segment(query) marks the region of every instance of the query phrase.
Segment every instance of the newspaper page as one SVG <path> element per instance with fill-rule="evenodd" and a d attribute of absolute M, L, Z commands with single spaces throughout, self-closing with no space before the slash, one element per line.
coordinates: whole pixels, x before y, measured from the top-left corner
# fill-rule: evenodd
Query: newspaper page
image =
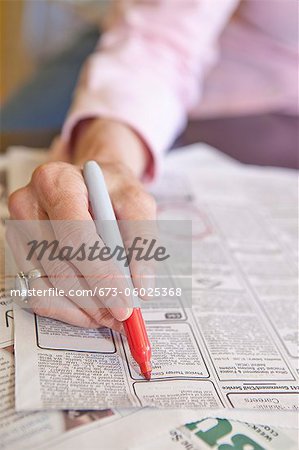
<path fill-rule="evenodd" d="M 268 425 L 263 426 L 225 420 L 225 427 L 222 420 L 207 418 L 197 421 L 198 414 L 192 410 L 163 410 L 143 409 L 88 411 L 48 411 L 17 413 L 14 408 L 14 367 L 13 346 L 0 350 L 0 381 L 1 385 L 0 394 L 0 449 L 5 450 L 13 449 L 18 450 L 33 449 L 63 450 L 98 449 L 101 442 L 101 448 L 110 449 L 150 449 L 154 448 L 173 449 L 184 446 L 189 449 L 204 449 L 203 444 L 213 438 L 218 445 L 231 442 L 236 445 L 242 439 L 243 444 L 250 444 L 254 450 L 283 449 L 293 450 L 297 449 L 297 430 L 278 428 L 274 428 Z M 194 445 L 197 440 L 201 444 L 200 448 Z M 178 426 L 186 422 L 190 422 L 184 426 Z M 199 435 L 202 430 L 203 434 Z"/>
<path fill-rule="evenodd" d="M 176 152 L 168 157 L 166 173 L 153 190 L 159 204 L 159 219 L 176 218 L 193 219 L 193 285 L 192 308 L 186 308 L 178 301 L 171 311 L 145 310 L 148 330 L 153 346 L 153 371 L 151 383 L 142 379 L 130 355 L 125 338 L 109 330 L 85 330 L 36 316 L 19 308 L 15 310 L 17 371 L 16 376 L 16 407 L 21 411 L 48 409 L 96 409 L 103 408 L 153 406 L 161 408 L 197 408 L 204 414 L 288 426 L 297 426 L 298 396 L 298 319 L 296 260 L 297 238 L 297 174 L 288 170 L 252 168 L 227 164 L 213 168 L 200 164 L 200 148 Z"/>
<path fill-rule="evenodd" d="M 48 411 L 17 413 L 14 407 L 14 364 L 13 345 L 0 350 L 0 449 L 5 450 L 46 449 L 50 450 L 61 449 L 79 450 L 83 448 L 97 449 L 100 440 L 102 448 L 113 449 L 165 448 L 174 449 L 181 445 L 188 443 L 188 448 L 192 449 L 190 436 L 185 434 L 190 432 L 191 427 L 195 438 L 200 430 L 212 429 L 215 436 L 220 437 L 217 431 L 218 419 L 202 419 L 201 426 L 195 421 L 198 416 L 194 410 L 165 410 L 141 409 L 119 410 L 114 409 L 95 411 Z M 295 446 L 297 430 L 290 429 L 274 428 L 268 425 L 250 425 L 237 422 L 231 422 L 232 432 L 227 431 L 230 426 L 225 426 L 226 436 L 226 442 L 237 434 L 250 439 L 250 443 L 255 443 L 255 449 L 283 449 L 294 450 L 299 448 Z M 179 424 L 185 421 L 192 421 L 192 429 L 190 424 L 180 427 Z M 206 440 L 209 435 L 205 433 L 202 438 Z"/>
<path fill-rule="evenodd" d="M 5 295 L 4 289 L 0 294 L 0 325 L 1 333 L 0 348 L 4 348 L 8 346 L 13 344 L 13 300 Z"/>
<path fill-rule="evenodd" d="M 185 449 L 192 450 L 208 450 L 212 447 L 216 450 L 238 448 L 249 448 L 253 450 L 279 450 L 283 449 L 294 450 L 298 450 L 298 435 L 296 430 L 289 430 L 267 426 L 239 422 L 222 419 L 205 418 L 195 422 L 189 423 L 179 427 L 170 429 L 167 432 L 152 440 L 133 447 L 136 450 L 154 450 L 159 448 L 165 450 Z"/>
<path fill-rule="evenodd" d="M 76 443 L 77 436 L 83 433 L 85 438 L 92 431 L 98 436 L 102 427 L 114 421 L 118 421 L 123 417 L 134 412 L 127 410 L 108 409 L 99 411 L 80 411 L 76 410 L 62 411 L 47 411 L 20 413 L 15 412 L 14 398 L 15 400 L 14 389 L 15 384 L 14 377 L 14 361 L 13 346 L 0 349 L 0 450 L 13 450 L 37 449 L 41 447 L 49 446 L 53 440 L 57 446 L 64 439 L 74 439 Z M 96 447 L 97 438 L 95 441 L 90 440 L 90 445 Z M 72 448 L 82 449 L 82 444 L 77 446 L 73 444 Z"/>
<path fill-rule="evenodd" d="M 171 450 L 185 449 L 190 450 L 207 450 L 212 448 L 216 450 L 242 449 L 259 450 L 298 450 L 298 430 L 242 422 L 208 417 L 198 419 L 197 412 L 189 410 L 157 410 L 143 408 L 114 422 L 108 423 L 99 430 L 94 429 L 89 430 L 82 428 L 80 433 L 66 434 L 51 441 L 50 445 L 46 446 L 47 450 L 71 450 L 88 446 L 90 450 L 99 448 L 97 441 L 101 443 L 101 448 L 110 449 L 143 450 L 152 450 L 156 449 Z"/>
<path fill-rule="evenodd" d="M 195 422 L 198 416 L 194 410 L 170 410 L 172 411 L 145 409 L 86 411 L 48 411 L 17 413 L 14 407 L 14 364 L 13 345 L 0 350 L 0 450 L 48 449 L 78 450 L 84 448 L 97 449 L 100 441 L 102 448 L 110 449 L 164 448 L 177 448 L 178 443 L 188 442 L 186 432 L 206 430 L 211 427 L 215 436 L 219 437 L 217 430 L 218 419 L 202 419 L 202 426 Z M 229 427 L 225 426 L 226 436 L 226 442 L 229 437 L 233 438 L 232 434 L 241 434 L 251 438 L 251 442 L 260 442 L 264 444 L 253 449 L 295 449 L 297 430 L 290 429 L 274 428 L 268 425 L 264 426 L 231 422 L 233 429 L 232 433 L 227 432 Z M 192 426 L 179 427 L 180 423 L 192 422 Z M 209 434 L 205 434 L 203 438 L 207 438 Z"/>

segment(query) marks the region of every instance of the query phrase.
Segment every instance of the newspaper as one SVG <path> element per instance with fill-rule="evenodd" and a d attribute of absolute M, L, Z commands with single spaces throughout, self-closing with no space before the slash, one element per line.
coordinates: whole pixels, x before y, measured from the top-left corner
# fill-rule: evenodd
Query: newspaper
<path fill-rule="evenodd" d="M 46 411 L 27 413 L 16 413 L 14 406 L 14 364 L 13 345 L 5 348 L 0 349 L 0 380 L 1 384 L 0 393 L 0 449 L 14 450 L 35 449 L 42 447 L 47 447 L 51 444 L 52 440 L 57 444 L 63 439 L 76 436 L 82 432 L 87 433 L 95 429 L 98 435 L 101 431 L 101 427 L 118 420 L 134 411 L 125 410 L 109 409 L 98 411 Z M 73 445 L 72 449 L 81 449 L 82 445 Z"/>
<path fill-rule="evenodd" d="M 153 342 L 153 377 L 150 383 L 142 380 L 130 356 L 124 337 L 110 331 L 86 331 L 47 319 L 37 317 L 20 309 L 15 310 L 17 374 L 16 410 L 69 409 L 97 409 L 101 408 L 153 406 L 165 408 L 200 408 L 200 417 L 211 416 L 225 417 L 286 426 L 296 426 L 298 403 L 298 317 L 296 260 L 297 180 L 295 172 L 275 169 L 246 168 L 228 161 L 218 164 L 213 160 L 201 165 L 200 148 L 195 148 L 170 155 L 164 176 L 153 190 L 157 198 L 161 220 L 170 217 L 193 219 L 193 309 L 185 309 L 178 303 L 170 316 L 161 311 L 145 311 L 150 337 Z M 176 178 L 175 187 L 171 181 Z"/>
<path fill-rule="evenodd" d="M 272 427 L 234 421 L 230 421 L 226 419 L 216 419 L 206 418 L 193 423 L 189 423 L 179 427 L 169 429 L 168 432 L 161 435 L 146 443 L 144 441 L 141 445 L 133 446 L 134 450 L 153 450 L 157 449 L 170 450 L 181 449 L 183 448 L 193 450 L 208 450 L 212 447 L 216 449 L 249 448 L 255 450 L 279 450 L 283 449 L 294 450 L 298 450 L 298 435 L 296 430 L 285 430 Z"/>
<path fill-rule="evenodd" d="M 298 448 L 298 435 L 297 430 L 242 423 L 224 420 L 205 418 L 197 421 L 198 414 L 192 410 L 174 410 L 132 409 L 123 410 L 111 409 L 99 411 L 45 411 L 26 413 L 17 413 L 14 408 L 14 369 L 13 346 L 0 350 L 0 378 L 1 382 L 0 409 L 0 449 L 5 450 L 45 449 L 52 450 L 64 449 L 79 450 L 83 448 L 98 449 L 101 442 L 101 448 L 122 450 L 129 449 L 175 449 L 183 445 L 190 449 L 204 449 L 204 442 L 213 438 L 218 445 L 231 442 L 236 444 L 241 440 L 251 444 L 254 450 L 279 450 L 283 449 L 294 450 Z M 195 446 L 196 439 L 200 443 L 200 447 Z M 199 436 L 199 431 L 204 431 L 205 435 Z M 179 425 L 188 422 L 186 426 Z"/>
<path fill-rule="evenodd" d="M 0 301 L 0 326 L 1 332 L 0 349 L 7 347 L 13 344 L 13 303 L 12 298 L 6 297 L 4 289 L 1 294 Z"/>
<path fill-rule="evenodd" d="M 12 299 L 6 296 L 2 288 L 1 295 L 1 316 L 0 339 L 0 371 L 1 388 L 0 401 L 0 449 L 63 448 L 80 449 L 88 444 L 88 448 L 98 448 L 99 438 L 103 448 L 134 448 L 137 441 L 142 443 L 143 447 L 156 440 L 155 436 L 164 431 L 163 437 L 168 436 L 167 432 L 170 428 L 186 421 L 196 420 L 194 411 L 183 410 L 161 411 L 142 409 L 121 410 L 111 409 L 96 411 L 45 411 L 29 413 L 17 413 L 14 408 L 14 365 L 13 344 L 13 326 Z M 42 152 L 30 151 L 17 148 L 10 152 L 8 160 L 4 158 L 0 159 L 1 218 L 3 222 L 7 215 L 6 203 L 7 191 L 11 191 L 27 183 L 29 175 L 35 165 L 39 162 L 43 162 L 44 156 Z M 201 164 L 219 163 L 223 164 L 228 162 L 225 158 L 221 158 L 211 150 L 205 152 L 202 147 Z M 291 440 L 285 436 L 295 433 L 291 430 L 276 429 L 271 431 L 271 438 L 283 435 L 283 440 L 279 439 L 282 448 L 289 447 Z M 145 427 L 136 427 L 138 421 L 152 425 Z M 18 173 L 18 161 L 22 161 L 23 172 Z M 6 174 L 6 168 L 7 164 L 9 168 L 8 178 Z M 4 240 L 1 234 L 1 246 Z M 114 433 L 117 425 L 118 433 Z M 1 265 L 3 253 L 1 250 Z M 4 234 L 3 226 L 0 231 Z M 1 268 L 1 275 L 4 273 Z"/>
<path fill-rule="evenodd" d="M 23 413 L 17 413 L 14 408 L 14 366 L 13 345 L 0 350 L 0 379 L 1 385 L 0 394 L 0 450 L 49 449 L 79 450 L 83 448 L 98 449 L 98 443 L 101 442 L 101 448 L 110 449 L 150 449 L 154 448 L 173 449 L 183 446 L 190 449 L 207 448 L 204 443 L 213 438 L 217 445 L 232 443 L 237 444 L 241 442 L 251 444 L 253 449 L 258 450 L 283 449 L 294 450 L 298 448 L 298 431 L 294 429 L 275 428 L 268 425 L 259 425 L 209 418 L 205 418 L 198 421 L 198 413 L 193 410 L 173 410 L 133 409 L 121 410 L 113 409 L 98 411 L 46 411 Z M 179 426 L 187 421 L 189 425 Z M 202 430 L 203 435 L 199 434 Z"/>
<path fill-rule="evenodd" d="M 298 430 L 246 423 L 224 419 L 220 419 L 207 417 L 198 419 L 197 413 L 189 410 L 154 410 L 145 408 L 123 417 L 116 421 L 107 423 L 99 429 L 89 429 L 82 427 L 77 432 L 65 434 L 52 440 L 50 445 L 44 446 L 49 450 L 71 450 L 79 448 L 98 449 L 100 441 L 102 449 L 151 450 L 157 449 L 170 450 L 182 449 L 193 450 L 207 450 L 212 448 L 216 450 L 242 449 L 259 450 L 298 450 Z"/>

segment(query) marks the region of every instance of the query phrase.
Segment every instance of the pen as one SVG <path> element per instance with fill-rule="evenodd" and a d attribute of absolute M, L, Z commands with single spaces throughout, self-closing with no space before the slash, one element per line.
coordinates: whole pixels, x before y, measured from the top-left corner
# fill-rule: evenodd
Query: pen
<path fill-rule="evenodd" d="M 85 163 L 83 170 L 84 179 L 86 184 L 93 217 L 97 232 L 107 247 L 114 248 L 117 246 L 123 247 L 123 242 L 110 198 L 102 171 L 98 163 L 94 161 L 89 161 Z M 150 380 L 152 371 L 151 362 L 151 346 L 148 337 L 138 298 L 134 296 L 134 304 L 133 311 L 130 317 L 124 321 L 124 327 L 129 346 L 132 356 L 139 366 L 142 375 L 148 380 Z M 133 290 L 133 285 L 131 279 L 130 269 L 120 262 L 120 268 Z"/>

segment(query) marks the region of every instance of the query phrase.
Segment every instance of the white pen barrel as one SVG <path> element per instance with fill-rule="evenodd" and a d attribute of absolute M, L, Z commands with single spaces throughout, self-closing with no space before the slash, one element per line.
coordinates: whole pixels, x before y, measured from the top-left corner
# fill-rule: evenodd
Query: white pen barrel
<path fill-rule="evenodd" d="M 122 238 L 110 198 L 102 171 L 98 163 L 94 161 L 89 161 L 84 165 L 83 172 L 85 181 L 88 191 L 89 199 L 97 232 L 103 241 L 105 245 L 113 250 L 118 246 L 122 248 L 124 247 Z M 131 290 L 134 288 L 129 267 L 125 266 L 125 261 L 115 260 L 119 268 L 125 276 L 129 287 Z M 134 297 L 134 306 L 138 308 L 139 304 L 138 297 Z"/>

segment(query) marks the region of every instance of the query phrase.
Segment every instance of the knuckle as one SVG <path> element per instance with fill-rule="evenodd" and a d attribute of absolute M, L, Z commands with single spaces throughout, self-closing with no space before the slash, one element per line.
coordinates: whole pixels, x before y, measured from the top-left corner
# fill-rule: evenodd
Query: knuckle
<path fill-rule="evenodd" d="M 55 195 L 53 195 L 56 191 L 57 186 L 62 173 L 68 166 L 66 163 L 58 162 L 51 162 L 49 163 L 45 163 L 36 168 L 33 173 L 31 179 L 31 183 L 37 191 L 41 193 L 44 198 L 49 202 L 53 202 L 56 203 L 57 199 Z"/>
<path fill-rule="evenodd" d="M 50 264 L 47 268 L 47 275 L 53 286 L 64 291 L 65 295 L 69 297 L 71 292 L 75 292 L 83 288 L 80 283 L 79 275 L 73 270 L 71 266 L 62 261 L 60 262 L 55 262 L 54 264 Z"/>
<path fill-rule="evenodd" d="M 153 196 L 142 190 L 138 190 L 135 195 L 133 199 L 132 197 L 131 204 L 134 206 L 135 210 L 138 210 L 140 214 L 140 219 L 143 220 L 152 220 L 155 218 L 156 212 L 156 203 Z"/>
<path fill-rule="evenodd" d="M 44 163 L 36 168 L 33 173 L 32 175 L 32 179 L 31 179 L 33 184 L 39 187 L 41 187 L 45 184 L 47 184 L 52 181 L 53 177 L 53 171 L 54 173 L 56 164 L 54 163 Z"/>
<path fill-rule="evenodd" d="M 140 212 L 140 219 L 146 219 L 150 220 L 155 218 L 156 212 L 156 203 L 154 197 L 145 191 L 144 192 L 143 188 L 137 185 L 130 185 L 123 189 L 123 194 L 118 197 L 117 204 L 117 208 L 121 215 L 123 212 L 125 217 L 127 215 L 125 214 L 128 204 L 135 210 Z"/>
<path fill-rule="evenodd" d="M 22 188 L 10 194 L 10 195 L 8 199 L 8 207 L 10 214 L 12 217 L 21 218 L 22 216 L 22 212 L 24 208 L 24 201 L 26 194 L 26 188 Z"/>
<path fill-rule="evenodd" d="M 124 195 L 129 199 L 133 199 L 140 195 L 140 191 L 141 193 L 142 191 L 139 186 L 137 186 L 134 184 L 126 183 L 127 185 L 124 191 Z"/>
<path fill-rule="evenodd" d="M 103 307 L 100 308 L 93 312 L 92 317 L 93 320 L 99 324 L 101 324 L 105 316 L 105 311 Z"/>
<path fill-rule="evenodd" d="M 143 205 L 149 215 L 154 216 L 156 213 L 156 202 L 153 196 L 147 193 L 145 193 L 145 195 L 143 199 Z"/>
<path fill-rule="evenodd" d="M 148 209 L 153 208 L 155 203 L 153 197 L 141 188 L 133 188 L 129 194 L 130 200 L 134 202 L 137 205 L 142 206 Z"/>
<path fill-rule="evenodd" d="M 43 199 L 43 203 L 47 209 L 58 208 L 58 207 L 65 208 L 73 201 L 76 205 L 80 204 L 81 205 L 87 206 L 86 195 L 86 188 L 81 171 L 77 166 L 63 162 L 50 162 L 42 165 L 35 169 L 31 179 L 31 184 L 39 197 Z"/>
<path fill-rule="evenodd" d="M 46 163 L 36 168 L 32 175 L 31 183 L 36 191 L 41 193 L 44 199 L 50 199 L 53 192 L 53 188 L 55 185 L 55 174 L 56 168 L 50 163 Z"/>
<path fill-rule="evenodd" d="M 60 248 L 69 247 L 67 246 L 73 247 L 78 245 L 78 243 L 83 243 L 85 234 L 84 233 L 84 227 L 82 230 L 82 224 L 78 221 L 66 220 L 55 224 L 54 228 L 57 236 L 58 235 Z"/>
<path fill-rule="evenodd" d="M 113 278 L 111 274 L 107 271 L 102 269 L 102 265 L 99 265 L 99 270 L 100 271 L 96 272 L 93 270 L 89 271 L 89 273 L 85 274 L 85 278 L 90 288 L 94 290 L 104 288 L 112 287 L 113 282 Z"/>
<path fill-rule="evenodd" d="M 144 193 L 144 192 L 138 185 L 132 184 L 128 184 L 124 191 L 124 195 L 127 196 L 125 197 L 131 201 L 133 201 L 131 200 L 138 202 L 136 201 L 142 200 Z"/>
<path fill-rule="evenodd" d="M 51 281 L 57 285 L 66 281 L 73 280 L 72 272 L 69 266 L 62 261 L 47 264 L 47 269 L 46 267 L 47 275 Z"/>

